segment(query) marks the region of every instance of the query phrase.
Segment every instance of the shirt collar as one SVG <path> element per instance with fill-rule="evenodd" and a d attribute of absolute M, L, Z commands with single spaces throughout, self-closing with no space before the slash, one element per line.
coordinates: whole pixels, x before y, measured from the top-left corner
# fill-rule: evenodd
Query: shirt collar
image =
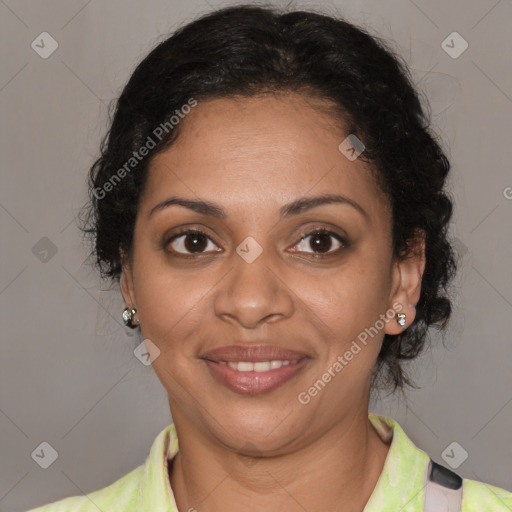
<path fill-rule="evenodd" d="M 427 467 L 430 459 L 427 453 L 416 447 L 396 421 L 390 418 L 369 413 L 369 418 L 379 434 L 385 441 L 391 439 L 391 444 L 380 476 L 363 512 L 380 512 L 384 511 L 403 512 L 413 512 L 423 510 L 425 479 Z"/>
<path fill-rule="evenodd" d="M 167 461 L 175 456 L 178 451 L 178 440 L 176 430 L 174 424 L 171 424 L 158 434 L 154 441 L 147 459 L 144 465 L 144 470 L 139 490 L 138 510 L 157 512 L 178 512 L 178 510 L 171 487 L 170 486 Z"/>
<path fill-rule="evenodd" d="M 373 512 L 390 511 L 411 512 L 422 510 L 424 498 L 425 473 L 430 457 L 414 445 L 397 422 L 390 418 L 369 413 L 368 417 L 378 433 L 385 442 L 391 442 L 382 472 L 363 512 Z M 174 424 L 169 424 L 155 439 L 145 464 L 141 483 L 139 489 L 139 509 L 155 512 L 179 512 L 169 482 L 167 461 L 175 456 L 179 449 L 177 434 Z"/>

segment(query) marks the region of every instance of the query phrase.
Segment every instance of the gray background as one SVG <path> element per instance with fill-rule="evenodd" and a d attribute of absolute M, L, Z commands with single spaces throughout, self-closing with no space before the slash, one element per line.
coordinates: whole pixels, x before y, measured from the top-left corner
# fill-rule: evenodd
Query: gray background
<path fill-rule="evenodd" d="M 119 291 L 110 291 L 84 263 L 87 253 L 73 220 L 86 196 L 85 175 L 97 155 L 100 138 L 105 132 L 109 100 L 116 97 L 137 63 L 152 47 L 184 22 L 228 2 L 185 0 L 133 2 L 89 0 L 31 2 L 23 0 L 0 0 L 0 98 L 2 165 L 0 216 L 2 251 L 0 278 L 1 352 L 0 369 L 0 510 L 15 512 L 108 485 L 143 462 L 154 438 L 171 420 L 165 393 L 152 371 L 137 360 L 132 352 L 140 340 L 121 325 L 122 303 Z M 512 490 L 512 346 L 510 334 L 512 311 L 511 233 L 512 201 L 512 67 L 512 2 L 508 0 L 453 1 L 399 0 L 294 3 L 295 7 L 316 5 L 327 13 L 340 14 L 382 36 L 394 40 L 393 46 L 407 59 L 418 87 L 429 97 L 437 131 L 446 143 L 453 166 L 451 186 L 457 207 L 452 229 L 463 264 L 455 284 L 455 315 L 444 347 L 434 335 L 435 347 L 411 367 L 422 390 L 408 392 L 409 404 L 395 398 L 372 403 L 372 411 L 395 417 L 413 441 L 441 464 L 443 451 L 455 440 L 470 454 L 457 473 Z M 48 469 L 42 469 L 30 455 L 43 440 L 51 444 L 60 455 Z M 470 44 L 459 58 L 449 56 L 440 44 L 455 30 Z M 45 60 L 30 45 L 45 30 L 60 46 Z M 457 446 L 452 457 L 462 456 Z"/>

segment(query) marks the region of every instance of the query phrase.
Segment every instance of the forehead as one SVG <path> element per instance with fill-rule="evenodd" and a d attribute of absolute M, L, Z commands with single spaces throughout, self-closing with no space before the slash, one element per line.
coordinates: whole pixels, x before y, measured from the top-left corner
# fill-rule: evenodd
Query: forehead
<path fill-rule="evenodd" d="M 381 214 L 388 204 L 376 185 L 367 164 L 360 160 L 350 161 L 339 149 L 339 145 L 348 135 L 339 119 L 329 113 L 329 104 L 319 99 L 292 93 L 290 94 L 214 99 L 201 102 L 181 120 L 179 137 L 167 150 L 155 156 L 151 163 L 145 192 L 141 207 L 150 208 L 152 203 L 165 199 L 166 195 L 177 194 L 210 199 L 235 205 L 235 199 L 239 198 L 245 206 L 275 203 L 276 207 L 301 196 L 338 192 L 357 199 L 367 211 Z"/>

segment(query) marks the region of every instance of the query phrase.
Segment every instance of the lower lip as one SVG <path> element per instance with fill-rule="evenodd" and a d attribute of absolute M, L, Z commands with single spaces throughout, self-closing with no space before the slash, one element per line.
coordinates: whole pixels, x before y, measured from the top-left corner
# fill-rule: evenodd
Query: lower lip
<path fill-rule="evenodd" d="M 205 360 L 205 362 L 215 377 L 222 383 L 232 390 L 239 393 L 252 395 L 264 393 L 270 391 L 279 387 L 291 379 L 304 368 L 309 358 L 303 358 L 295 364 L 263 372 L 249 371 L 251 372 L 241 372 L 232 368 L 227 365 L 222 365 L 213 361 Z"/>

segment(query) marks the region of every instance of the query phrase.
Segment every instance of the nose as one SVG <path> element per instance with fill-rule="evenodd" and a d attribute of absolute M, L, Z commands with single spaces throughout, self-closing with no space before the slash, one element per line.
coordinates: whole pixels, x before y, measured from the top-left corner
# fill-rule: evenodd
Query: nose
<path fill-rule="evenodd" d="M 236 323 L 247 329 L 254 329 L 263 324 L 277 321 L 288 318 L 292 315 L 295 307 L 293 293 L 277 270 L 264 251 L 256 260 L 249 263 L 236 253 L 233 254 L 233 266 L 223 281 L 214 300 L 215 315 L 224 321 Z"/>

